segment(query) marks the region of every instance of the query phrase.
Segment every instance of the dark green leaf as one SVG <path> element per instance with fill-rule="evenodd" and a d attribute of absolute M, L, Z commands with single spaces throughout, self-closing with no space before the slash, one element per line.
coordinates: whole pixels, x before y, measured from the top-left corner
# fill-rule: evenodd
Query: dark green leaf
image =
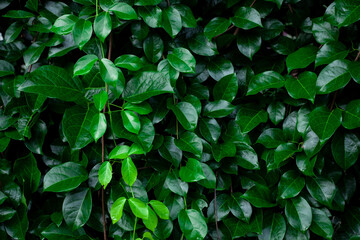
<path fill-rule="evenodd" d="M 296 77 L 288 76 L 286 79 L 285 85 L 286 89 L 291 97 L 295 99 L 300 99 L 302 98 L 307 99 L 314 103 L 316 92 L 316 86 L 317 76 L 316 74 L 312 72 L 307 71 L 300 74 L 300 75 Z"/>
<path fill-rule="evenodd" d="M 68 226 L 75 230 L 83 226 L 89 220 L 92 208 L 92 203 L 91 190 L 89 189 L 78 190 L 78 191 L 67 194 L 64 200 L 62 210 L 63 215 L 64 219 Z"/>
<path fill-rule="evenodd" d="M 327 206 L 331 206 L 331 204 L 335 196 L 336 191 L 336 187 L 333 181 L 322 177 L 314 178 L 308 177 L 306 180 L 306 185 L 307 189 L 313 198 L 315 199 L 322 204 L 326 205 Z"/>
<path fill-rule="evenodd" d="M 255 8 L 247 7 L 240 7 L 235 13 L 234 17 L 231 18 L 231 20 L 235 26 L 246 30 L 251 29 L 257 27 L 262 27 L 261 18 L 259 13 Z"/>
<path fill-rule="evenodd" d="M 242 105 L 239 110 L 236 117 L 235 121 L 239 124 L 242 133 L 247 133 L 249 132 L 261 123 L 267 121 L 268 117 L 266 112 L 262 109 L 252 104 L 248 104 L 246 105 Z"/>
<path fill-rule="evenodd" d="M 94 31 L 96 35 L 101 41 L 102 42 L 104 42 L 106 38 L 110 33 L 112 29 L 112 23 L 110 15 L 108 12 L 102 12 L 95 18 L 94 25 Z"/>
<path fill-rule="evenodd" d="M 121 173 L 124 181 L 130 186 L 132 186 L 136 180 L 137 178 L 137 170 L 135 165 L 130 157 L 128 157 L 123 160 L 121 168 Z"/>
<path fill-rule="evenodd" d="M 251 60 L 255 53 L 259 51 L 262 43 L 261 36 L 257 34 L 253 33 L 248 33 L 250 34 L 243 34 L 237 37 L 237 46 L 240 52 Z"/>
<path fill-rule="evenodd" d="M 90 21 L 82 19 L 79 19 L 74 26 L 72 31 L 75 44 L 78 45 L 79 49 L 82 50 L 84 46 L 90 39 L 92 35 L 93 30 L 92 29 L 92 24 Z"/>
<path fill-rule="evenodd" d="M 70 191 L 76 188 L 83 182 L 88 179 L 88 174 L 85 168 L 79 164 L 71 162 L 67 162 L 60 165 L 53 167 L 50 171 L 45 174 L 44 181 L 44 191 L 53 192 L 65 192 Z"/>
<path fill-rule="evenodd" d="M 134 103 L 139 103 L 153 96 L 165 93 L 173 93 L 173 90 L 169 82 L 162 73 L 158 72 L 151 72 L 147 71 L 140 74 L 140 75 L 133 78 L 128 82 L 124 91 L 124 96 L 125 100 Z"/>
<path fill-rule="evenodd" d="M 293 170 L 289 170 L 291 171 L 288 171 L 282 175 L 278 186 L 278 194 L 279 198 L 284 199 L 292 198 L 297 196 L 305 186 L 305 180 L 304 178 L 300 176 L 300 174 Z"/>
<path fill-rule="evenodd" d="M 310 230 L 317 235 L 323 237 L 327 239 L 332 239 L 332 238 L 334 231 L 332 223 L 324 211 L 320 209 L 312 208 L 313 220 L 313 221 L 310 227 Z"/>
<path fill-rule="evenodd" d="M 210 40 L 216 36 L 217 36 L 225 32 L 231 24 L 230 20 L 220 17 L 215 17 L 205 26 L 204 31 L 204 35 Z"/>
<path fill-rule="evenodd" d="M 330 112 L 327 108 L 323 106 L 324 107 L 319 107 L 315 109 L 310 113 L 310 117 L 309 121 L 311 129 L 316 133 L 322 143 L 329 139 L 335 132 L 337 128 L 341 125 L 341 118 L 342 120 L 341 112 L 339 109 L 335 109 Z"/>
<path fill-rule="evenodd" d="M 283 131 L 277 128 L 269 128 L 262 132 L 258 139 L 257 138 L 257 143 L 259 143 L 263 145 L 267 148 L 276 148 L 281 144 L 285 143 L 285 137 Z"/>
<path fill-rule="evenodd" d="M 353 100 L 348 103 L 343 114 L 343 118 L 342 125 L 347 129 L 352 129 L 360 127 L 360 100 Z"/>
<path fill-rule="evenodd" d="M 210 102 L 204 106 L 203 115 L 204 115 L 211 118 L 222 118 L 227 116 L 233 112 L 235 108 L 235 106 L 225 100 L 216 100 L 218 101 Z"/>
<path fill-rule="evenodd" d="M 53 98 L 57 98 L 66 101 L 76 101 L 83 97 L 83 88 L 80 81 L 75 78 L 71 78 L 70 74 L 62 68 L 54 66 L 48 65 L 39 68 L 32 72 L 25 83 L 21 85 L 20 90 L 30 93 L 34 93 L 41 94 L 48 97 Z"/>
<path fill-rule="evenodd" d="M 351 76 L 348 69 L 349 61 L 345 60 L 335 60 L 335 61 L 326 66 L 320 73 L 317 79 L 316 83 L 317 93 L 320 94 L 327 94 L 342 88 L 350 82 Z"/>
<path fill-rule="evenodd" d="M 219 80 L 215 85 L 213 91 L 213 95 L 215 100 L 225 100 L 229 102 L 232 102 L 236 96 L 238 91 L 238 82 L 235 74 L 231 74 L 229 75 L 224 77 Z"/>
<path fill-rule="evenodd" d="M 296 69 L 300 69 L 308 67 L 309 65 L 315 61 L 318 48 L 314 46 L 310 45 L 307 46 L 302 48 L 301 48 L 294 52 L 289 55 L 286 59 L 286 64 L 289 74 L 292 70 Z"/>
<path fill-rule="evenodd" d="M 118 2 L 108 10 L 114 12 L 117 17 L 124 20 L 137 20 L 138 17 L 137 16 L 136 12 L 129 4 L 121 2 Z"/>
<path fill-rule="evenodd" d="M 286 224 L 285 220 L 282 215 L 278 213 L 274 213 L 274 214 L 266 216 L 264 220 L 264 224 L 262 233 L 259 237 L 260 240 L 281 240 L 284 238 L 286 231 Z"/>
<path fill-rule="evenodd" d="M 162 26 L 167 33 L 172 37 L 174 38 L 180 31 L 182 27 L 182 23 L 181 16 L 178 10 L 172 6 L 170 6 L 162 11 Z"/>
<path fill-rule="evenodd" d="M 302 232 L 306 231 L 310 226 L 312 222 L 312 210 L 309 204 L 304 198 L 300 197 L 295 197 L 297 198 L 293 198 L 286 201 L 285 212 L 286 217 L 290 225 L 294 228 Z"/>
<path fill-rule="evenodd" d="M 198 211 L 194 209 L 186 209 L 188 210 L 183 209 L 179 214 L 178 218 L 181 231 L 183 232 L 186 238 L 190 240 L 201 239 L 205 238 L 207 234 L 208 228 L 206 223 L 204 219 Z"/>
<path fill-rule="evenodd" d="M 191 158 L 189 158 L 187 162 L 186 166 L 181 167 L 179 173 L 180 178 L 185 182 L 196 182 L 200 180 L 205 179 L 205 176 L 203 172 L 201 164 L 198 160 Z"/>
<path fill-rule="evenodd" d="M 89 54 L 82 57 L 75 63 L 73 73 L 73 77 L 77 76 L 78 75 L 85 75 L 89 73 L 94 65 L 98 60 L 98 58 L 97 56 L 92 54 Z"/>
<path fill-rule="evenodd" d="M 266 71 L 252 77 L 249 84 L 247 94 L 246 93 L 247 96 L 251 95 L 255 95 L 261 91 L 272 88 L 279 88 L 285 85 L 285 79 L 278 73 L 274 71 Z"/>
<path fill-rule="evenodd" d="M 167 58 L 171 66 L 177 70 L 177 71 L 185 73 L 194 73 L 195 71 L 196 60 L 190 52 L 190 51 L 184 48 L 176 48 L 171 52 L 173 53 L 168 54 Z"/>
<path fill-rule="evenodd" d="M 195 108 L 194 109 L 193 105 L 187 102 L 181 102 L 175 105 L 174 105 L 170 108 L 174 113 L 176 117 L 179 122 L 184 128 L 186 130 L 194 130 L 197 126 L 198 119 L 198 115 Z"/>

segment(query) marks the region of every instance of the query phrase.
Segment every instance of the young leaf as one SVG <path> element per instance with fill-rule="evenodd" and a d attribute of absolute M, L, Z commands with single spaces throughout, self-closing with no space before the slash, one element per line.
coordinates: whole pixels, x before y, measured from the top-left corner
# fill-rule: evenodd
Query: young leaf
<path fill-rule="evenodd" d="M 195 67 L 196 63 L 195 59 L 191 53 L 190 52 L 190 51 L 184 48 L 176 48 L 171 52 L 173 53 L 168 54 L 167 58 L 171 66 L 177 70 L 177 71 L 185 73 L 194 73 L 195 71 Z"/>
<path fill-rule="evenodd" d="M 231 20 L 235 26 L 245 30 L 248 30 L 257 27 L 262 27 L 261 18 L 259 13 L 255 8 L 247 7 L 240 7 L 235 13 L 234 17 L 231 18 Z"/>
<path fill-rule="evenodd" d="M 73 77 L 74 77 L 78 75 L 85 75 L 90 72 L 95 63 L 97 62 L 98 58 L 97 56 L 92 54 L 89 54 L 82 57 L 76 62 L 74 66 Z"/>
<path fill-rule="evenodd" d="M 90 39 L 92 35 L 93 30 L 92 29 L 92 24 L 90 21 L 82 19 L 79 19 L 74 26 L 72 31 L 75 44 L 78 45 L 79 49 L 82 50 L 84 46 Z"/>
<path fill-rule="evenodd" d="M 137 134 L 139 133 L 141 126 L 139 118 L 133 111 L 125 110 L 123 111 L 121 111 L 121 115 L 123 122 L 124 127 L 130 132 Z"/>
<path fill-rule="evenodd" d="M 128 157 L 123 160 L 121 168 L 121 173 L 124 181 L 130 186 L 132 186 L 136 180 L 137 178 L 137 170 L 135 165 L 130 157 Z"/>
<path fill-rule="evenodd" d="M 107 128 L 107 124 L 105 115 L 103 113 L 99 113 L 92 118 L 90 130 L 92 136 L 95 141 L 95 142 L 105 134 Z"/>
<path fill-rule="evenodd" d="M 189 158 L 187 163 L 186 166 L 181 167 L 179 173 L 181 179 L 186 182 L 196 182 L 200 180 L 205 179 L 205 176 L 203 172 L 201 164 L 198 160 L 191 158 Z"/>
<path fill-rule="evenodd" d="M 139 218 L 144 219 L 148 219 L 149 215 L 148 206 L 139 199 L 135 198 L 129 198 L 128 200 L 130 207 L 131 210 L 134 215 Z"/>
<path fill-rule="evenodd" d="M 124 197 L 120 197 L 112 204 L 110 212 L 110 216 L 112 221 L 112 224 L 114 224 L 120 220 L 121 218 L 123 213 L 123 209 L 126 202 L 126 198 Z"/>
<path fill-rule="evenodd" d="M 100 184 L 104 186 L 104 190 L 105 189 L 107 185 L 111 182 L 112 176 L 112 166 L 110 162 L 108 161 L 106 161 L 102 163 L 99 170 L 98 175 L 99 180 Z"/>
<path fill-rule="evenodd" d="M 112 29 L 112 23 L 110 15 L 108 12 L 102 12 L 95 18 L 94 25 L 94 31 L 96 35 L 100 40 L 102 42 L 104 42 L 106 38 L 110 33 Z"/>

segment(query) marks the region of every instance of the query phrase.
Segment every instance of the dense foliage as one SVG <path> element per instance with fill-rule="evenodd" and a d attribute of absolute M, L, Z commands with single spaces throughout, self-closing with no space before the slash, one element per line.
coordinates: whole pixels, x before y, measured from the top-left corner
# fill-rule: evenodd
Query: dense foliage
<path fill-rule="evenodd" d="M 123 0 L 65 0 L 61 1 L 33 0 L 22 1 L 0 0 L 0 55 L 0 239 L 217 239 L 247 238 L 264 240 L 299 239 L 360 239 L 359 169 L 360 85 L 360 29 L 360 1 L 356 0 Z"/>

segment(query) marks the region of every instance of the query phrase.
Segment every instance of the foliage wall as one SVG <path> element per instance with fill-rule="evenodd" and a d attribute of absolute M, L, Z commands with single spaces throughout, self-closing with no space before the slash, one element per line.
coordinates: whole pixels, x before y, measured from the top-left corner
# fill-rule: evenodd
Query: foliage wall
<path fill-rule="evenodd" d="M 0 0 L 0 9 L 0 239 L 189 239 L 295 239 L 360 239 L 359 167 L 360 87 L 359 39 L 360 0 L 166 0 L 69 0 L 57 1 L 35 0 Z"/>

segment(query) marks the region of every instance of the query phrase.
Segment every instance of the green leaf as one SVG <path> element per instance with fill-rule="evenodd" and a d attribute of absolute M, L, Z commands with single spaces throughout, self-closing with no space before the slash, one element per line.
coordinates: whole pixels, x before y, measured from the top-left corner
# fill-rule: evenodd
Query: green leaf
<path fill-rule="evenodd" d="M 170 84 L 169 80 L 167 80 L 163 74 L 159 72 L 154 72 L 146 71 L 137 76 L 133 78 L 128 82 L 124 91 L 124 99 L 132 103 L 139 103 L 153 96 L 159 95 L 165 93 L 173 93 L 173 90 Z"/>
<path fill-rule="evenodd" d="M 102 42 L 104 42 L 106 38 L 110 33 L 112 29 L 112 23 L 110 15 L 108 12 L 101 12 L 100 14 L 96 16 L 94 23 L 94 31 L 96 35 L 100 40 Z"/>
<path fill-rule="evenodd" d="M 224 77 L 234 73 L 234 68 L 231 62 L 231 61 L 228 60 L 222 57 L 218 57 L 220 58 L 216 58 L 208 63 L 207 66 L 208 71 L 210 75 L 214 80 L 218 81 Z"/>
<path fill-rule="evenodd" d="M 205 176 L 203 172 L 201 164 L 198 160 L 191 158 L 189 158 L 187 162 L 186 166 L 181 167 L 179 173 L 181 180 L 183 180 L 185 182 L 196 182 L 200 180 L 205 179 Z"/>
<path fill-rule="evenodd" d="M 17 209 L 17 210 L 13 217 L 9 220 L 4 223 L 4 226 L 7 234 L 13 239 L 25 240 L 27 231 L 29 227 L 29 221 L 27 215 L 27 207 L 25 204 L 21 204 Z M 4 237 L 7 238 L 6 234 Z"/>
<path fill-rule="evenodd" d="M 41 94 L 48 97 L 53 98 L 57 98 L 64 101 L 77 101 L 84 96 L 83 89 L 80 81 L 75 78 L 71 78 L 70 74 L 64 69 L 56 66 L 46 65 L 38 68 L 30 74 L 27 80 L 20 86 L 19 90 L 29 93 Z"/>
<path fill-rule="evenodd" d="M 237 46 L 240 52 L 245 56 L 252 60 L 254 54 L 260 50 L 261 44 L 262 42 L 260 34 L 250 33 L 248 34 L 243 34 L 238 36 L 237 39 Z"/>
<path fill-rule="evenodd" d="M 267 112 L 269 116 L 269 118 L 274 125 L 278 125 L 282 120 L 284 120 L 286 108 L 284 104 L 281 102 L 274 102 L 270 104 L 267 109 Z"/>
<path fill-rule="evenodd" d="M 38 43 L 34 43 L 25 51 L 23 56 L 25 65 L 27 67 L 37 62 L 39 59 L 41 55 L 45 48 L 45 45 L 39 45 Z"/>
<path fill-rule="evenodd" d="M 154 28 L 161 27 L 162 23 L 162 9 L 157 6 L 153 7 L 144 7 L 138 8 L 138 12 L 141 17 L 142 17 L 144 21 L 149 27 Z"/>
<path fill-rule="evenodd" d="M 284 144 L 280 144 L 275 150 L 274 157 L 274 159 L 276 166 L 280 166 L 280 164 L 289 158 L 293 156 L 294 153 L 298 151 L 296 144 L 292 143 L 282 143 Z"/>
<path fill-rule="evenodd" d="M 261 209 L 254 211 L 253 215 L 250 222 L 248 223 L 239 220 L 235 218 L 228 218 L 224 219 L 224 222 L 226 226 L 229 230 L 231 234 L 232 237 L 236 238 L 243 237 L 248 234 L 251 233 L 255 233 L 260 234 L 262 233 L 263 223 L 263 214 Z"/>
<path fill-rule="evenodd" d="M 199 129 L 201 134 L 205 139 L 211 143 L 217 143 L 221 133 L 221 128 L 217 121 L 214 119 L 203 118 L 201 119 L 200 120 Z"/>
<path fill-rule="evenodd" d="M 335 1 L 336 14 L 336 18 L 338 21 L 338 26 L 341 27 L 345 27 L 359 20 L 360 19 L 360 15 L 358 10 L 360 9 L 360 4 L 356 1 L 341 1 L 337 0 L 339 1 Z"/>
<path fill-rule="evenodd" d="M 254 206 L 258 208 L 268 208 L 276 206 L 276 204 L 272 202 L 271 192 L 269 188 L 268 187 L 259 185 L 255 185 L 246 191 L 241 197 L 249 202 Z"/>
<path fill-rule="evenodd" d="M 41 173 L 37 166 L 37 163 L 35 158 L 32 153 L 29 154 L 23 157 L 16 159 L 14 164 L 13 167 L 13 171 L 18 180 L 22 183 L 25 188 L 32 193 L 36 192 L 39 186 L 41 175 Z"/>
<path fill-rule="evenodd" d="M 132 186 L 136 180 L 138 175 L 136 167 L 130 157 L 128 157 L 123 160 L 121 168 L 121 173 L 124 181 L 130 186 Z"/>
<path fill-rule="evenodd" d="M 99 92 L 99 93 L 94 95 L 93 98 L 94 104 L 96 108 L 98 111 L 102 111 L 106 104 L 108 100 L 108 96 L 107 92 L 103 91 Z"/>
<path fill-rule="evenodd" d="M 211 118 L 222 118 L 227 116 L 233 112 L 235 108 L 235 106 L 225 100 L 218 100 L 216 101 L 207 103 L 204 108 L 203 112 L 203 116 L 204 115 Z"/>
<path fill-rule="evenodd" d="M 337 27 L 333 26 L 328 22 L 324 21 L 322 17 L 318 18 L 312 19 L 313 24 L 312 27 L 312 31 L 315 39 L 318 43 L 323 44 L 333 41 L 337 41 L 339 36 L 339 30 Z"/>
<path fill-rule="evenodd" d="M 193 153 L 195 156 L 200 157 L 203 151 L 203 146 L 200 138 L 194 133 L 187 131 L 180 135 L 180 139 L 176 139 L 175 141 L 175 145 L 179 148 L 184 151 Z"/>
<path fill-rule="evenodd" d="M 148 217 L 147 219 L 143 219 L 143 222 L 146 227 L 147 228 L 151 230 L 151 231 L 155 231 L 156 226 L 157 228 L 158 223 L 158 219 L 154 211 L 148 206 L 147 205 L 148 213 Z"/>
<path fill-rule="evenodd" d="M 360 100 L 353 100 L 348 103 L 343 114 L 343 118 L 342 125 L 347 129 L 354 129 L 360 127 Z"/>
<path fill-rule="evenodd" d="M 90 129 L 91 132 L 90 132 L 95 142 L 105 134 L 107 128 L 107 124 L 105 115 L 102 113 L 100 113 L 96 115 L 92 118 Z"/>
<path fill-rule="evenodd" d="M 179 102 L 178 104 L 171 106 L 170 110 L 171 109 L 175 115 L 180 124 L 184 127 L 185 130 L 193 130 L 197 127 L 198 117 L 196 110 L 193 105 L 187 102 Z"/>
<path fill-rule="evenodd" d="M 308 202 L 303 198 L 299 196 L 299 197 L 294 198 L 286 200 L 285 210 L 285 214 L 288 221 L 291 226 L 299 231 L 303 232 L 307 230 L 310 226 L 312 222 L 312 210 Z"/>
<path fill-rule="evenodd" d="M 242 144 L 238 144 L 236 148 L 235 163 L 243 168 L 247 169 L 252 170 L 260 169 L 260 167 L 257 155 L 254 149 L 250 146 L 244 143 L 240 143 Z"/>
<path fill-rule="evenodd" d="M 189 187 L 187 183 L 180 180 L 174 173 L 170 172 L 167 176 L 165 180 L 164 186 L 165 186 L 171 191 L 181 196 L 186 196 Z"/>
<path fill-rule="evenodd" d="M 128 54 L 118 57 L 115 61 L 115 65 L 118 67 L 127 69 L 131 71 L 137 71 L 143 67 L 144 65 L 142 60 L 138 57 L 134 55 Z"/>
<path fill-rule="evenodd" d="M 241 106 L 238 112 L 235 120 L 240 127 L 242 133 L 247 133 L 249 132 L 261 123 L 266 122 L 268 118 L 267 114 L 264 110 L 253 104 L 247 104 Z"/>
<path fill-rule="evenodd" d="M 303 47 L 292 53 L 286 58 L 286 63 L 287 69 L 289 73 L 293 70 L 296 69 L 300 69 L 308 67 L 309 65 L 315 61 L 317 52 L 318 52 L 318 48 L 314 46 L 310 45 Z"/>
<path fill-rule="evenodd" d="M 16 18 L 23 19 L 34 17 L 34 14 L 23 10 L 11 10 L 6 13 L 7 14 L 2 15 L 2 17 L 12 18 Z"/>
<path fill-rule="evenodd" d="M 76 105 L 72 107 L 67 109 L 66 108 L 62 121 L 62 127 L 63 133 L 71 148 L 75 150 L 80 149 L 84 147 L 93 141 L 91 123 L 94 117 L 99 114 L 93 105 L 89 106 L 85 108 Z"/>
<path fill-rule="evenodd" d="M 116 16 L 120 19 L 125 20 L 137 20 L 138 18 L 136 12 L 129 4 L 121 2 L 119 2 L 115 4 L 108 10 L 114 12 Z"/>
<path fill-rule="evenodd" d="M 83 226 L 89 220 L 92 209 L 92 202 L 91 191 L 88 187 L 87 189 L 81 189 L 75 192 L 68 193 L 65 198 L 63 203 L 62 210 L 63 215 L 64 219 L 68 226 L 75 230 Z"/>
<path fill-rule="evenodd" d="M 149 213 L 147 205 L 140 200 L 141 199 L 133 198 L 129 198 L 128 200 L 130 207 L 131 210 L 134 215 L 139 218 L 144 219 L 148 219 Z"/>
<path fill-rule="evenodd" d="M 325 106 L 321 106 L 323 107 L 318 107 L 311 112 L 310 114 L 309 123 L 311 128 L 316 134 L 319 138 L 321 142 L 322 143 L 323 143 L 329 139 L 335 132 L 337 128 L 341 125 L 342 115 L 341 117 L 341 112 L 339 109 L 335 109 L 330 112 Z"/>
<path fill-rule="evenodd" d="M 257 27 L 262 27 L 261 18 L 259 13 L 255 8 L 247 7 L 239 7 L 235 13 L 234 17 L 231 18 L 232 23 L 237 27 L 238 27 L 245 30 L 251 29 Z"/>
<path fill-rule="evenodd" d="M 265 71 L 252 77 L 249 84 L 247 94 L 246 93 L 247 96 L 251 95 L 255 95 L 261 91 L 266 90 L 272 88 L 280 88 L 285 85 L 285 80 L 283 76 L 282 76 L 278 73 L 274 71 Z"/>
<path fill-rule="evenodd" d="M 212 147 L 212 151 L 214 159 L 218 162 L 220 162 L 220 160 L 226 157 L 234 157 L 236 153 L 236 145 L 230 142 L 224 142 L 226 143 L 218 144 L 214 144 Z"/>
<path fill-rule="evenodd" d="M 177 70 L 177 71 L 185 73 L 195 73 L 195 69 L 196 61 L 192 54 L 191 55 L 190 51 L 184 48 L 175 48 L 171 53 L 167 55 L 167 58 L 171 66 Z"/>
<path fill-rule="evenodd" d="M 310 230 L 317 235 L 326 239 L 332 239 L 333 234 L 334 232 L 333 226 L 331 221 L 328 217 L 326 213 L 322 210 L 320 209 L 312 208 L 313 220 L 313 221 L 310 227 Z"/>
<path fill-rule="evenodd" d="M 332 140 L 331 146 L 332 154 L 336 163 L 343 169 L 346 170 L 353 165 L 354 165 L 358 158 L 360 153 L 359 144 L 360 142 L 358 138 L 355 134 L 351 133 L 342 133 L 338 132 L 338 134 L 337 132 Z"/>
<path fill-rule="evenodd" d="M 110 162 L 108 161 L 106 161 L 102 163 L 98 172 L 98 178 L 101 185 L 104 186 L 104 190 L 111 181 L 112 177 L 112 166 Z"/>
<path fill-rule="evenodd" d="M 225 32 L 231 24 L 230 20 L 220 17 L 215 17 L 205 26 L 204 31 L 204 35 L 210 40 L 216 36 L 217 36 Z"/>
<path fill-rule="evenodd" d="M 152 112 L 153 110 L 151 106 L 151 105 L 146 102 L 143 102 L 139 104 L 133 104 L 128 102 L 123 105 L 124 109 L 131 110 L 141 115 L 146 115 Z"/>
<path fill-rule="evenodd" d="M 316 84 L 317 76 L 316 74 L 312 72 L 307 71 L 302 73 L 298 76 L 296 78 L 289 75 L 286 79 L 285 85 L 286 89 L 291 97 L 295 99 L 300 99 L 302 98 L 307 99 L 314 103 L 316 92 Z"/>
<path fill-rule="evenodd" d="M 118 145 L 111 151 L 109 155 L 109 159 L 124 159 L 128 157 L 129 155 L 130 147 L 126 145 Z"/>
<path fill-rule="evenodd" d="M 159 4 L 162 1 L 160 0 L 136 0 L 135 3 L 135 5 L 140 6 L 150 6 Z"/>
<path fill-rule="evenodd" d="M 85 168 L 79 164 L 72 162 L 67 162 L 56 166 L 52 168 L 45 174 L 44 181 L 44 191 L 51 192 L 67 192 L 72 190 L 76 188 L 83 182 L 88 179 L 88 174 Z"/>
<path fill-rule="evenodd" d="M 231 194 L 231 196 L 228 202 L 228 205 L 230 210 L 233 215 L 239 219 L 248 223 L 249 223 L 251 216 L 253 211 L 251 206 L 249 202 L 241 198 L 241 193 L 233 193 L 235 194 Z"/>
<path fill-rule="evenodd" d="M 262 234 L 257 237 L 261 240 L 281 240 L 284 238 L 286 231 L 286 224 L 285 220 L 282 215 L 278 213 L 273 213 L 275 214 L 270 214 L 264 218 L 264 224 Z"/>
<path fill-rule="evenodd" d="M 169 210 L 166 206 L 166 205 L 161 202 L 157 200 L 152 200 L 149 202 L 152 207 L 158 216 L 162 219 L 169 219 Z"/>
<path fill-rule="evenodd" d="M 264 130 L 258 138 L 256 142 L 257 143 L 259 143 L 263 145 L 267 148 L 276 148 L 281 144 L 285 143 L 286 141 L 283 131 L 277 128 L 271 128 Z"/>
<path fill-rule="evenodd" d="M 73 73 L 73 77 L 77 76 L 78 75 L 85 75 L 89 73 L 93 67 L 96 62 L 98 61 L 98 57 L 96 55 L 90 54 L 82 57 L 75 63 Z"/>
<path fill-rule="evenodd" d="M 100 74 L 105 83 L 109 84 L 110 85 L 116 86 L 116 83 L 120 76 L 122 75 L 121 71 L 116 67 L 112 61 L 105 58 L 103 58 L 99 61 L 100 73 Z M 123 76 L 120 78 L 124 78 Z"/>
<path fill-rule="evenodd" d="M 326 66 L 320 73 L 317 79 L 316 84 L 317 93 L 320 94 L 327 94 L 342 88 L 348 84 L 351 78 L 351 76 L 348 69 L 349 64 L 349 60 L 335 60 L 335 61 Z"/>
<path fill-rule="evenodd" d="M 231 102 L 236 97 L 238 90 L 238 83 L 237 78 L 235 74 L 230 74 L 220 79 L 215 85 L 213 89 L 213 96 L 215 100 L 227 100 L 225 101 Z"/>
<path fill-rule="evenodd" d="M 112 221 L 112 224 L 114 224 L 120 220 L 121 218 L 123 213 L 123 209 L 126 202 L 126 198 L 124 197 L 120 197 L 112 204 L 110 212 L 110 216 Z"/>
<path fill-rule="evenodd" d="M 213 56 L 218 54 L 216 43 L 209 40 L 203 33 L 199 33 L 193 37 L 189 39 L 188 38 L 188 43 L 190 50 L 199 55 L 204 56 Z"/>
<path fill-rule="evenodd" d="M 312 197 L 318 201 L 318 202 L 327 206 L 331 206 L 331 204 L 335 196 L 336 191 L 336 187 L 333 181 L 325 178 L 324 177 L 320 177 L 314 178 L 308 177 L 306 180 L 306 186 L 308 191 Z"/>
<path fill-rule="evenodd" d="M 278 185 L 278 197 L 282 199 L 286 199 L 296 197 L 301 191 L 305 186 L 305 179 L 298 173 L 294 170 L 290 170 L 283 174 Z"/>
<path fill-rule="evenodd" d="M 14 22 L 8 27 L 5 33 L 4 40 L 5 38 L 5 43 L 10 43 L 14 41 L 19 35 L 21 32 L 23 28 L 23 25 L 19 22 Z"/>
<path fill-rule="evenodd" d="M 343 59 L 347 56 L 349 51 L 346 48 L 341 42 L 333 41 L 335 42 L 329 42 L 323 45 L 317 53 L 316 56 L 315 63 L 315 67 L 325 64 L 328 64 L 334 61 L 339 59 Z"/>
<path fill-rule="evenodd" d="M 74 16 L 76 15 L 69 14 L 65 14 L 67 15 L 62 15 L 61 17 L 57 18 L 52 27 L 51 26 L 51 31 L 57 34 L 61 35 L 65 35 L 71 33 L 75 24 L 78 20 L 78 17 Z"/>
<path fill-rule="evenodd" d="M 0 77 L 1 77 L 14 74 L 15 70 L 13 65 L 10 63 L 6 61 L 2 60 L 0 60 Z"/>
<path fill-rule="evenodd" d="M 165 136 L 163 144 L 159 149 L 158 151 L 161 157 L 169 161 L 177 167 L 178 167 L 181 161 L 182 157 L 182 151 L 176 146 L 174 142 L 174 138 L 169 136 Z"/>
<path fill-rule="evenodd" d="M 182 27 L 182 23 L 181 16 L 179 12 L 175 7 L 171 6 L 170 6 L 162 11 L 162 26 L 167 33 L 173 38 L 179 33 Z"/>
<path fill-rule="evenodd" d="M 181 231 L 183 232 L 185 237 L 189 240 L 202 239 L 207 235 L 208 229 L 207 225 L 204 219 L 198 211 L 194 209 L 186 209 L 188 210 L 182 209 L 178 215 L 178 219 Z"/>
<path fill-rule="evenodd" d="M 92 24 L 90 21 L 82 19 L 79 19 L 74 26 L 72 30 L 72 32 L 75 44 L 79 47 L 80 50 L 82 50 L 85 45 L 91 38 L 93 30 L 92 29 Z"/>
<path fill-rule="evenodd" d="M 139 118 L 133 111 L 125 110 L 123 111 L 121 111 L 121 115 L 123 122 L 124 127 L 130 132 L 135 133 L 133 134 L 138 134 L 140 130 L 141 126 Z"/>
<path fill-rule="evenodd" d="M 351 62 L 350 64 L 349 62 L 348 69 L 354 81 L 360 84 L 360 72 L 359 70 L 360 62 Z"/>
<path fill-rule="evenodd" d="M 177 4 L 173 6 L 175 7 L 173 8 L 177 9 L 181 16 L 182 24 L 183 27 L 190 28 L 195 28 L 197 25 L 196 19 L 195 18 L 190 7 L 187 6 L 182 4 Z"/>

